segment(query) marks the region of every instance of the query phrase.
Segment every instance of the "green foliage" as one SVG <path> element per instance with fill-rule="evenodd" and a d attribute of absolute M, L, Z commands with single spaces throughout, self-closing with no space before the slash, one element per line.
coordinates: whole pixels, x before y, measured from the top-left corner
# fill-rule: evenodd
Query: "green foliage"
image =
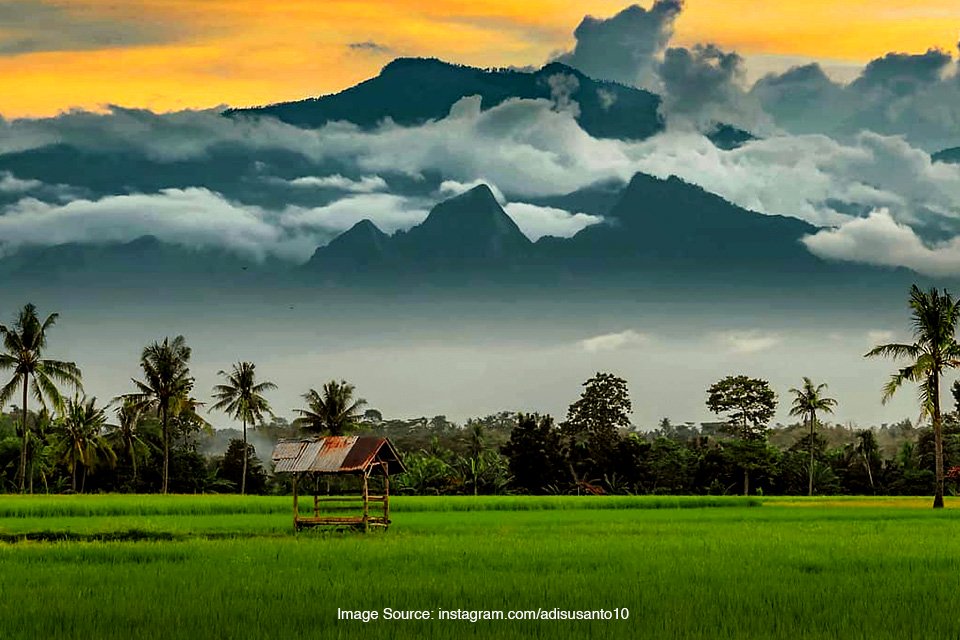
<path fill-rule="evenodd" d="M 908 359 L 909 363 L 894 374 L 883 390 L 883 402 L 887 402 L 906 381 L 918 383 L 921 416 L 930 417 L 933 423 L 935 484 L 934 508 L 943 508 L 944 478 L 942 419 L 940 404 L 941 379 L 945 371 L 960 366 L 960 345 L 956 340 L 956 327 L 960 314 L 960 300 L 955 301 L 945 289 L 942 293 L 935 287 L 924 293 L 916 284 L 911 287 L 909 303 L 914 342 L 909 344 L 893 343 L 879 346 L 867 353 L 866 357 L 884 356 L 899 359 Z"/>
<path fill-rule="evenodd" d="M 765 438 L 768 424 L 775 412 L 777 403 L 776 395 L 765 380 L 752 378 L 742 375 L 726 377 L 711 386 L 708 390 L 707 407 L 714 413 L 720 415 L 725 414 L 727 418 L 725 430 L 736 437 L 745 440 L 761 440 Z"/>
<path fill-rule="evenodd" d="M 542 493 L 548 486 L 561 484 L 566 477 L 561 431 L 555 427 L 551 417 L 532 414 L 520 414 L 517 425 L 513 430 L 507 443 L 500 450 L 505 455 L 514 486 L 526 493 Z"/>
<path fill-rule="evenodd" d="M 620 430 L 630 428 L 629 414 L 633 411 L 626 380 L 612 374 L 599 372 L 583 384 L 585 388 L 578 400 L 569 407 L 566 420 L 560 425 L 567 449 L 568 461 L 575 483 L 589 489 L 602 478 L 615 459 L 621 438 Z"/>
<path fill-rule="evenodd" d="M 303 397 L 307 402 L 309 408 L 295 410 L 300 416 L 293 423 L 311 433 L 324 435 L 341 436 L 357 427 L 361 413 L 361 409 L 367 404 L 365 399 L 354 399 L 355 386 L 344 381 L 332 380 L 322 386 L 322 393 L 318 393 L 315 389 L 310 389 Z"/>
<path fill-rule="evenodd" d="M 233 439 L 230 443 L 224 455 L 217 465 L 217 477 L 228 482 L 234 491 L 247 492 L 255 494 L 261 494 L 265 492 L 267 487 L 267 475 L 260 460 L 256 457 L 254 447 L 238 439 Z M 246 448 L 246 461 L 243 459 Z M 244 490 L 244 478 L 246 478 L 246 482 Z"/>
<path fill-rule="evenodd" d="M 194 380 L 190 374 L 189 365 L 191 350 L 186 344 L 185 338 L 181 335 L 173 339 L 166 338 L 161 342 L 155 342 L 145 347 L 141 355 L 140 364 L 144 377 L 143 381 L 132 379 L 138 391 L 123 398 L 146 411 L 153 411 L 160 418 L 163 448 L 162 492 L 167 493 L 170 487 L 170 449 L 171 437 L 170 420 L 185 411 L 195 414 L 195 402 L 189 397 L 193 388 Z M 178 425 L 195 424 L 197 420 L 189 419 Z"/>
<path fill-rule="evenodd" d="M 78 392 L 82 389 L 80 369 L 73 363 L 43 358 L 47 345 L 47 333 L 57 320 L 59 314 L 51 314 L 42 323 L 38 317 L 36 307 L 27 303 L 19 313 L 12 328 L 0 324 L 0 337 L 3 343 L 3 350 L 0 354 L 0 371 L 12 371 L 12 378 L 0 388 L 0 409 L 14 397 L 19 388 L 21 395 L 21 417 L 20 421 L 21 453 L 18 475 L 20 492 L 24 491 L 27 485 L 29 446 L 28 400 L 31 395 L 41 406 L 48 400 L 56 410 L 63 407 L 63 399 L 57 385 L 70 385 Z"/>

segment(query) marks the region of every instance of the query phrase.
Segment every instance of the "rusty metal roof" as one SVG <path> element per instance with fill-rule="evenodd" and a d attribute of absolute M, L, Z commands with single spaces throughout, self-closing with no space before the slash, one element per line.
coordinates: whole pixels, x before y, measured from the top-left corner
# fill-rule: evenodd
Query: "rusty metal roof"
<path fill-rule="evenodd" d="M 366 472 L 374 463 L 386 462 L 389 474 L 402 473 L 405 469 L 396 450 L 387 438 L 375 436 L 328 436 L 320 438 L 293 440 L 282 440 L 278 442 L 272 455 L 276 473 L 295 473 L 308 472 L 326 474 L 349 474 Z"/>

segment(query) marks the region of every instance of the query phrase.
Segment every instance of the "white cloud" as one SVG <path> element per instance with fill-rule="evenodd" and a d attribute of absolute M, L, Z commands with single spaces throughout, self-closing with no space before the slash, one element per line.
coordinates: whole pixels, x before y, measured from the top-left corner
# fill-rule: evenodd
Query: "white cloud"
<path fill-rule="evenodd" d="M 40 187 L 42 183 L 36 180 L 17 179 L 11 172 L 4 171 L 0 173 L 0 192 L 7 193 L 23 193 Z"/>
<path fill-rule="evenodd" d="M 330 188 L 352 193 L 370 193 L 386 190 L 388 186 L 385 180 L 379 176 L 363 176 L 357 181 L 338 174 L 320 177 L 316 176 L 306 176 L 283 182 L 293 187 L 314 188 Z"/>
<path fill-rule="evenodd" d="M 601 335 L 579 341 L 578 346 L 583 350 L 590 353 L 595 353 L 615 351 L 636 347 L 648 343 L 650 337 L 632 330 L 628 330 L 621 332 Z"/>
<path fill-rule="evenodd" d="M 437 197 L 441 199 L 448 199 L 462 194 L 478 186 L 484 185 L 488 186 L 496 199 L 502 206 L 507 203 L 507 199 L 499 188 L 490 181 L 483 178 L 480 178 L 464 183 L 453 180 L 447 180 L 443 181 L 437 191 Z"/>
<path fill-rule="evenodd" d="M 26 197 L 9 208 L 0 218 L 0 254 L 11 252 L 22 246 L 46 246 L 74 242 L 95 244 L 130 241 L 146 235 L 152 235 L 163 241 L 193 248 L 223 248 L 260 261 L 269 255 L 296 262 L 306 261 L 317 247 L 362 219 L 369 218 L 387 232 L 411 226 L 425 219 L 426 211 L 416 207 L 416 203 L 403 197 L 386 194 L 361 194 L 346 197 L 327 206 L 314 208 L 289 207 L 281 212 L 229 201 L 220 194 L 201 188 L 163 190 L 159 193 L 110 196 L 96 200 L 78 199 L 65 204 L 52 204 Z"/>
<path fill-rule="evenodd" d="M 349 196 L 325 206 L 310 209 L 290 208 L 281 217 L 281 224 L 288 229 L 312 229 L 327 232 L 342 232 L 364 219 L 369 219 L 385 232 L 390 233 L 400 229 L 405 229 L 420 223 L 426 218 L 427 210 L 411 199 L 391 194 L 359 194 Z"/>
<path fill-rule="evenodd" d="M 905 266 L 918 272 L 933 276 L 960 276 L 960 236 L 947 241 L 927 246 L 908 225 L 895 221 L 889 211 L 881 210 L 872 213 L 866 218 L 852 220 L 835 229 L 824 230 L 805 238 L 804 242 L 813 253 L 826 259 L 847 260 L 882 266 Z"/>
<path fill-rule="evenodd" d="M 581 213 L 573 213 L 557 208 L 539 206 L 520 202 L 506 204 L 505 210 L 517 224 L 527 237 L 534 241 L 546 235 L 566 238 L 571 237 L 584 228 L 602 221 L 602 217 Z"/>
<path fill-rule="evenodd" d="M 757 330 L 747 330 L 745 331 L 734 331 L 720 332 L 713 335 L 714 340 L 730 352 L 736 354 L 752 354 L 765 351 L 781 343 L 782 339 L 779 335 Z"/>
<path fill-rule="evenodd" d="M 110 196 L 96 201 L 79 199 L 58 206 L 29 198 L 21 200 L 0 217 L 0 245 L 8 251 L 24 245 L 53 245 L 71 242 L 92 243 L 125 242 L 148 234 L 192 248 L 227 247 L 261 260 L 270 251 L 282 252 L 283 233 L 268 221 L 268 214 L 259 208 L 237 205 L 206 189 L 193 188 L 183 190 L 169 189 L 158 194 Z"/>

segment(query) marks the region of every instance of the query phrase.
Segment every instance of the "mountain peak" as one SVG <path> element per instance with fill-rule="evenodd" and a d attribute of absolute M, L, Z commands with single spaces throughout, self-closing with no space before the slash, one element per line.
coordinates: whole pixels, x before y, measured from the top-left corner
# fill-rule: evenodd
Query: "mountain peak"
<path fill-rule="evenodd" d="M 405 249 L 423 257 L 426 262 L 484 262 L 511 261 L 528 250 L 533 245 L 513 220 L 506 214 L 488 185 L 482 184 L 438 204 L 430 212 L 425 221 L 401 236 Z"/>

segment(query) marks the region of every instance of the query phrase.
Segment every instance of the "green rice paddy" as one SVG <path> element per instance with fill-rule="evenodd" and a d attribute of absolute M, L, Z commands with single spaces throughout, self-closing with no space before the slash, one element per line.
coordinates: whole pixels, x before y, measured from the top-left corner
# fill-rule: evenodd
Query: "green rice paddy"
<path fill-rule="evenodd" d="M 947 509 L 934 513 L 927 499 L 780 499 L 637 497 L 565 497 L 397 498 L 392 505 L 394 524 L 387 533 L 307 532 L 293 535 L 289 498 L 218 496 L 2 496 L 0 508 L 0 638 L 464 638 L 865 638 L 956 637 L 960 631 L 957 609 L 960 572 L 960 502 L 948 501 Z M 629 613 L 628 620 L 437 620 L 440 611 L 614 611 Z M 386 609 L 430 611 L 431 620 L 383 620 Z M 338 610 L 377 611 L 379 619 L 366 622 L 338 619 Z"/>

